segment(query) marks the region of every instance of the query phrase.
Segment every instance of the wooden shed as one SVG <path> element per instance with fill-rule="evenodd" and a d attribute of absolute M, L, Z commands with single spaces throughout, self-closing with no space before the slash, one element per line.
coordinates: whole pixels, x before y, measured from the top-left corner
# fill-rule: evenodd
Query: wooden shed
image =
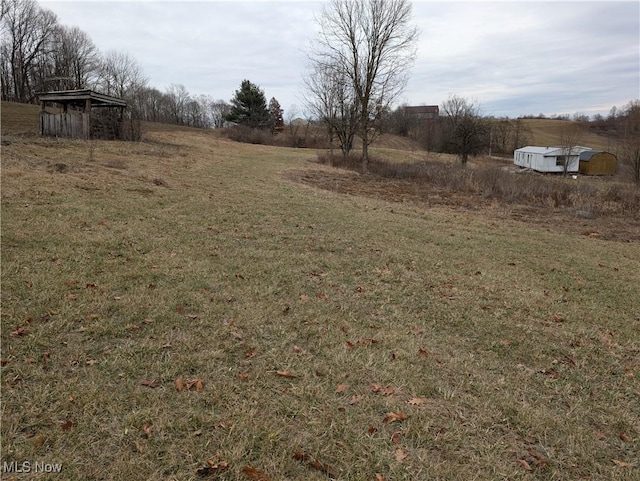
<path fill-rule="evenodd" d="M 406 114 L 414 117 L 421 120 L 433 120 L 439 118 L 439 107 L 436 105 L 425 105 L 421 106 L 405 106 L 404 110 Z"/>
<path fill-rule="evenodd" d="M 579 173 L 586 175 L 615 175 L 617 168 L 617 159 L 615 155 L 611 153 L 603 151 L 596 151 L 590 150 L 581 153 L 579 159 Z"/>
<path fill-rule="evenodd" d="M 41 105 L 40 116 L 40 131 L 41 135 L 87 139 L 91 138 L 112 139 L 122 139 L 122 126 L 124 114 L 127 105 L 124 100 L 102 94 L 88 89 L 76 90 L 57 91 L 38 93 L 38 98 Z M 58 107 L 55 112 L 47 112 L 47 106 L 54 105 Z"/>

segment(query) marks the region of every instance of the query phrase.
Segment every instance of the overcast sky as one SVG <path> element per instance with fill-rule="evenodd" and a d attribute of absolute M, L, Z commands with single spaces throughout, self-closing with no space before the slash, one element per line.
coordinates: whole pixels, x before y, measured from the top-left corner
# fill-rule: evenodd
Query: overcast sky
<path fill-rule="evenodd" d="M 421 31 L 417 55 L 405 93 L 396 103 L 416 105 L 442 104 L 452 93 L 477 101 L 486 115 L 514 117 L 529 114 L 607 114 L 613 105 L 622 107 L 631 100 L 640 98 L 640 2 L 549 1 L 443 2 L 416 0 L 413 4 L 414 21 Z M 276 96 L 288 117 L 294 105 L 302 116 L 304 92 L 302 81 L 306 66 L 306 54 L 317 30 L 313 17 L 321 10 L 322 2 L 290 1 L 201 1 L 193 2 L 160 0 L 106 1 L 58 1 L 40 0 L 40 5 L 56 13 L 61 24 L 78 27 L 87 33 L 101 51 L 115 50 L 127 53 L 138 61 L 152 86 L 164 91 L 170 84 L 183 84 L 191 94 L 203 94 L 229 101 L 244 78 L 263 87 L 267 100 Z"/>

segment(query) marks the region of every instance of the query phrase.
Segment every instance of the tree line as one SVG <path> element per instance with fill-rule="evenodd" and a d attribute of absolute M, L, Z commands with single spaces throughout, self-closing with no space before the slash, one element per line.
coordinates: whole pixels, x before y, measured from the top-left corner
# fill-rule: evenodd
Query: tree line
<path fill-rule="evenodd" d="M 324 127 L 332 154 L 335 145 L 345 157 L 350 155 L 358 138 L 362 151 L 362 168 L 367 170 L 368 148 L 378 134 L 386 132 L 415 137 L 429 150 L 456 153 L 464 166 L 469 156 L 482 152 L 509 153 L 529 142 L 528 133 L 522 121 L 507 119 L 490 119 L 482 115 L 480 106 L 474 101 L 454 95 L 442 103 L 440 117 L 432 122 L 421 121 L 408 115 L 404 105 L 393 110 L 392 106 L 406 86 L 409 71 L 415 59 L 418 30 L 412 23 L 411 3 L 407 0 L 331 0 L 324 4 L 316 20 L 318 28 L 313 48 L 308 54 L 309 66 L 304 80 L 306 105 L 309 117 Z M 53 12 L 40 7 L 35 0 L 2 0 L 0 12 L 1 99 L 16 102 L 36 102 L 38 92 L 89 88 L 127 100 L 132 118 L 196 127 L 222 127 L 230 122 L 253 129 L 268 130 L 274 135 L 284 128 L 283 111 L 275 97 L 267 104 L 264 91 L 248 80 L 243 81 L 230 103 L 205 95 L 191 95 L 182 84 L 172 84 L 163 91 L 151 87 L 139 63 L 128 54 L 116 51 L 100 52 L 87 34 L 78 28 L 61 25 Z M 633 166 L 636 179 L 640 181 L 640 101 L 633 101 L 623 108 L 613 107 L 608 117 L 596 116 L 591 120 L 581 116 L 574 119 L 607 136 L 620 146 L 620 155 Z"/>
<path fill-rule="evenodd" d="M 25 103 L 36 103 L 38 92 L 81 89 L 90 89 L 127 100 L 131 115 L 137 119 L 196 127 L 222 127 L 231 107 L 228 102 L 206 95 L 191 95 L 182 84 L 172 84 L 163 92 L 151 86 L 139 63 L 130 55 L 115 50 L 100 52 L 88 34 L 77 27 L 60 24 L 55 13 L 42 7 L 34 0 L 2 0 L 0 11 L 0 30 L 1 100 Z"/>

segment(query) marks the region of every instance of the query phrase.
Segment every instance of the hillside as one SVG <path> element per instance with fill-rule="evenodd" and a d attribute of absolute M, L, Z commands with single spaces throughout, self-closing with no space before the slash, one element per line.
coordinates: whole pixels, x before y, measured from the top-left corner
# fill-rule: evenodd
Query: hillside
<path fill-rule="evenodd" d="M 560 134 L 562 127 L 569 121 L 546 119 L 522 119 L 522 122 L 531 130 L 531 145 L 544 146 L 556 146 L 560 145 Z M 605 137 L 594 133 L 585 127 L 583 130 L 583 135 L 580 141 L 580 144 L 591 148 L 595 150 L 603 150 L 615 153 L 616 144 Z"/>
<path fill-rule="evenodd" d="M 22 134 L 38 134 L 38 106 L 8 102 L 2 102 L 0 108 L 2 130 L 3 134 L 7 133 Z M 567 121 L 546 119 L 523 119 L 522 122 L 531 130 L 531 145 L 558 145 L 560 141 L 560 129 Z M 421 150 L 419 143 L 407 138 L 385 134 L 377 138 L 374 146 L 382 148 L 415 152 Z M 585 128 L 582 144 L 597 150 L 607 150 L 615 153 L 616 145 L 604 136 L 598 135 Z M 159 131 L 188 129 L 188 128 L 162 124 L 144 123 L 143 128 L 148 131 Z"/>

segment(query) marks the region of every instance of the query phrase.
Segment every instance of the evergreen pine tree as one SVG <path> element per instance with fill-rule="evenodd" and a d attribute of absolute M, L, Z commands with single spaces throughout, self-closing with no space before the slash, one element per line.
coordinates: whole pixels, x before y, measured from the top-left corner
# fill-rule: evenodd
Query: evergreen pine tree
<path fill-rule="evenodd" d="M 234 97 L 231 101 L 232 106 L 230 112 L 226 117 L 228 121 L 254 128 L 265 128 L 269 126 L 270 121 L 270 117 L 266 102 L 266 98 L 263 90 L 248 80 L 243 80 L 240 89 L 236 91 Z"/>
<path fill-rule="evenodd" d="M 272 97 L 269 103 L 269 110 L 271 125 L 271 129 L 272 133 L 279 132 L 284 129 L 283 110 L 275 97 Z"/>

